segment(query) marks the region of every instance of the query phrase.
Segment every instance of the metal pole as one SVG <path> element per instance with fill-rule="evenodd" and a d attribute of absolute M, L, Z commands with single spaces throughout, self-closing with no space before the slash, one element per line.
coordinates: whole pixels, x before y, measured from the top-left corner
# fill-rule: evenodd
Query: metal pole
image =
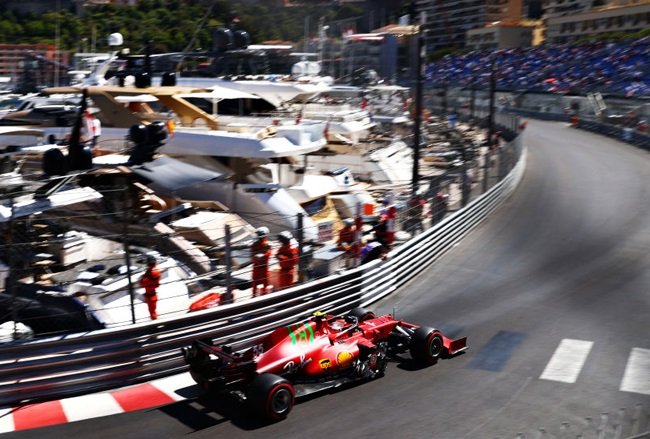
<path fill-rule="evenodd" d="M 126 270 L 128 286 L 127 284 L 130 299 L 132 319 L 132 323 L 136 324 L 135 309 L 134 305 L 135 295 L 131 273 L 131 264 L 129 243 L 128 234 L 128 227 L 130 219 L 130 202 L 128 186 L 125 184 L 124 214 L 123 247 L 125 254 L 125 259 L 127 270 Z"/>
<path fill-rule="evenodd" d="M 422 18 L 419 26 L 417 38 L 416 80 L 415 101 L 415 112 L 413 144 L 412 186 L 411 190 L 413 194 L 417 193 L 419 184 L 419 165 L 420 153 L 421 131 L 423 75 L 422 77 L 423 25 L 424 21 Z"/>
<path fill-rule="evenodd" d="M 299 258 L 298 267 L 298 278 L 299 282 L 305 282 L 306 266 L 306 261 L 304 249 L 304 243 L 303 220 L 303 214 L 298 212 L 297 217 L 297 222 L 296 239 L 298 243 Z"/>
<path fill-rule="evenodd" d="M 309 26 L 310 16 L 306 16 L 305 18 L 304 25 L 304 38 L 303 51 L 305 52 L 309 52 L 308 47 Z"/>
<path fill-rule="evenodd" d="M 491 61 L 490 85 L 489 108 L 487 142 L 488 148 L 484 158 L 483 192 L 486 192 L 488 187 L 489 162 L 492 145 L 492 140 L 494 133 L 494 103 L 495 99 L 496 77 L 495 70 L 496 58 L 493 54 Z"/>
<path fill-rule="evenodd" d="M 496 64 L 496 58 L 494 54 L 491 60 L 490 87 L 489 105 L 488 128 L 488 140 L 489 146 L 491 146 L 492 138 L 494 131 L 495 92 L 496 84 L 496 74 L 495 70 Z"/>
<path fill-rule="evenodd" d="M 474 119 L 475 115 L 475 95 L 476 91 L 475 82 L 476 78 L 474 75 L 472 78 L 470 96 L 470 116 L 472 120 Z"/>
<path fill-rule="evenodd" d="M 226 223 L 225 228 L 225 264 L 226 276 L 225 280 L 226 284 L 226 290 L 224 294 L 223 303 L 225 304 L 229 304 L 233 302 L 232 285 L 232 278 L 231 245 L 231 232 L 230 225 Z"/>
<path fill-rule="evenodd" d="M 8 223 L 8 233 L 6 245 L 8 256 L 8 275 L 5 282 L 6 282 L 5 289 L 7 293 L 10 293 L 12 299 L 11 306 L 11 313 L 13 324 L 13 337 L 15 341 L 17 338 L 17 330 L 18 310 L 16 302 L 16 290 L 14 280 L 15 275 L 14 272 L 14 255 L 15 255 L 13 238 L 14 220 L 14 199 L 12 194 L 10 198 L 11 212 Z"/>

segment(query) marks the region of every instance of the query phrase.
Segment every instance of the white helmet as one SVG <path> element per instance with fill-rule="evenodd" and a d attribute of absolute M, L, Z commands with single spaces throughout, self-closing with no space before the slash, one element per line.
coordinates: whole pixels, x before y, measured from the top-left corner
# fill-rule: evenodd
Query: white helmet
<path fill-rule="evenodd" d="M 256 235 L 261 238 L 269 235 L 270 231 L 268 227 L 262 226 L 263 227 L 258 227 L 256 230 Z"/>
<path fill-rule="evenodd" d="M 285 230 L 285 231 L 280 232 L 278 236 L 278 239 L 285 242 L 290 242 L 293 237 L 293 236 L 291 233 L 291 232 Z"/>
<path fill-rule="evenodd" d="M 355 223 L 354 219 L 352 218 L 348 218 L 344 219 L 344 224 L 349 227 L 353 226 Z"/>

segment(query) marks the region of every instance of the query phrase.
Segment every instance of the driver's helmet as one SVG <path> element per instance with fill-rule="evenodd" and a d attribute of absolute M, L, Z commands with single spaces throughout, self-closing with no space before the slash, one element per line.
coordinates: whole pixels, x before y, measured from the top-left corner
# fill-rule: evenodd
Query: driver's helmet
<path fill-rule="evenodd" d="M 353 218 L 346 218 L 344 221 L 345 226 L 350 227 L 352 227 L 355 223 L 355 222 Z"/>

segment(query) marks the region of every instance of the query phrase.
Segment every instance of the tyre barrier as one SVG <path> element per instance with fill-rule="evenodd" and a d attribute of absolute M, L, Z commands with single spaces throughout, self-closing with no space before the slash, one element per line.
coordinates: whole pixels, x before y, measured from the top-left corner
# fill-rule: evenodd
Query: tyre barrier
<path fill-rule="evenodd" d="M 196 339 L 210 338 L 219 343 L 231 343 L 236 350 L 251 346 L 257 338 L 277 327 L 308 319 L 317 310 L 340 314 L 357 306 L 366 306 L 387 296 L 412 279 L 450 249 L 498 207 L 516 188 L 525 170 L 526 152 L 520 136 L 510 142 L 518 153 L 519 160 L 506 177 L 484 194 L 431 228 L 392 250 L 385 261 L 379 260 L 275 293 L 236 303 L 190 313 L 180 318 L 141 323 L 124 328 L 108 329 L 28 341 L 16 341 L 0 345 L 0 406 L 6 407 L 97 392 L 153 380 L 185 372 L 187 368 L 179 351 Z"/>

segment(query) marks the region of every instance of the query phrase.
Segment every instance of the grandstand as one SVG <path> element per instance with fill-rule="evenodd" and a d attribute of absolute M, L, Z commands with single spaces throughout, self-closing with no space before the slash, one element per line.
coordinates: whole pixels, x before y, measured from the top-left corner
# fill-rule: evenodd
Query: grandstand
<path fill-rule="evenodd" d="M 601 42 L 578 45 L 550 45 L 527 48 L 517 48 L 492 51 L 475 51 L 462 55 L 448 55 L 442 59 L 426 66 L 426 80 L 428 85 L 434 87 L 446 87 L 451 86 L 488 88 L 492 59 L 495 63 L 496 81 L 497 88 L 501 90 L 519 90 L 582 94 L 597 92 L 638 97 L 650 96 L 650 66 L 647 61 L 650 57 L 650 37 L 645 37 L 637 40 L 618 42 Z"/>

